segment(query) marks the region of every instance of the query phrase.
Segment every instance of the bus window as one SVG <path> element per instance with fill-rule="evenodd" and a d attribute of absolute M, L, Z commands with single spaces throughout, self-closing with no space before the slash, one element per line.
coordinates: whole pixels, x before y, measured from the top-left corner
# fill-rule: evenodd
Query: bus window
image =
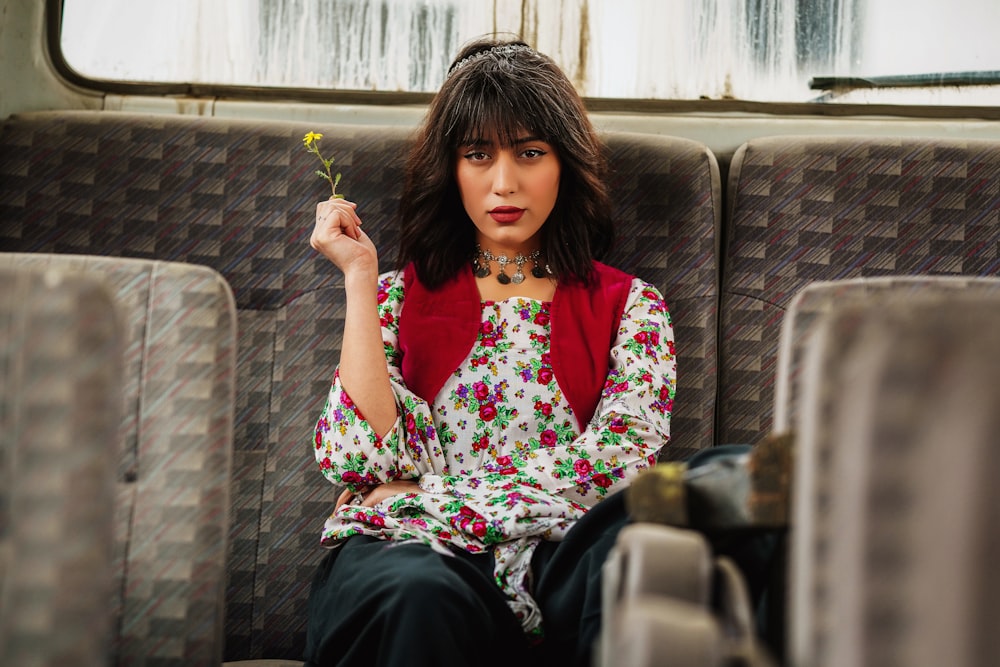
<path fill-rule="evenodd" d="M 430 92 L 438 88 L 451 57 L 465 41 L 490 32 L 516 33 L 556 59 L 587 98 L 695 100 L 737 99 L 764 102 L 821 102 L 996 105 L 1000 102 L 1000 43 L 992 34 L 1000 19 L 1000 4 L 993 0 L 729 0 L 336 0 L 64 0 L 59 49 L 69 69 L 90 80 L 363 91 Z"/>

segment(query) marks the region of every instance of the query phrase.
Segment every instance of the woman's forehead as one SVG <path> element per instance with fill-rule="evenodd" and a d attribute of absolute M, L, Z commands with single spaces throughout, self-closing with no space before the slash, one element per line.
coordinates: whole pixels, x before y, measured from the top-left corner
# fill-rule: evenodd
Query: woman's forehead
<path fill-rule="evenodd" d="M 499 131 L 494 128 L 482 128 L 468 133 L 467 139 L 470 143 L 474 143 L 488 145 L 500 145 L 507 146 L 525 141 L 536 140 L 540 138 L 537 133 L 524 127 L 518 127 L 506 132 Z"/>
<path fill-rule="evenodd" d="M 527 141 L 545 140 L 538 131 L 531 128 L 524 124 L 519 124 L 509 127 L 501 127 L 482 125 L 475 127 L 470 127 L 464 134 L 459 145 L 484 145 L 509 147 Z"/>

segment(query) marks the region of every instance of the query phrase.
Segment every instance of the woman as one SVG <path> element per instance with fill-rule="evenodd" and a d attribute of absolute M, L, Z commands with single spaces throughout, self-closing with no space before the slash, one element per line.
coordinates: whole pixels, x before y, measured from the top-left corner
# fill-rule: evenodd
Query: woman
<path fill-rule="evenodd" d="M 311 244 L 344 272 L 347 306 L 341 360 L 316 430 L 315 453 L 321 470 L 333 483 L 347 486 L 323 529 L 323 544 L 334 548 L 321 565 L 311 592 L 306 664 L 475 665 L 535 659 L 553 664 L 587 664 L 599 624 L 601 564 L 625 518 L 618 492 L 655 459 L 668 436 L 676 373 L 670 318 L 654 287 L 596 261 L 609 249 L 613 233 L 602 146 L 571 83 L 551 60 L 522 43 L 484 40 L 465 47 L 452 65 L 412 149 L 402 199 L 400 269 L 380 275 L 376 249 L 364 232 L 355 204 L 338 199 L 319 203 Z"/>

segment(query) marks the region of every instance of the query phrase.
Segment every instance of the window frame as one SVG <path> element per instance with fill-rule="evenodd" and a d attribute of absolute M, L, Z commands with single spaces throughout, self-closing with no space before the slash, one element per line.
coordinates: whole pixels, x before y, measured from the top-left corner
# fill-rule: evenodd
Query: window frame
<path fill-rule="evenodd" d="M 66 60 L 61 48 L 62 0 L 45 0 L 46 50 L 55 72 L 68 84 L 98 93 L 127 96 L 180 97 L 192 99 L 221 99 L 246 102 L 270 102 L 274 101 L 372 106 L 428 105 L 434 93 L 381 91 L 175 82 L 135 82 L 93 78 L 76 71 Z M 654 114 L 662 115 L 699 113 L 726 114 L 741 113 L 783 116 L 830 117 L 886 117 L 968 120 L 1000 120 L 1000 106 L 868 104 L 807 102 L 768 102 L 728 99 L 671 100 L 663 99 L 583 97 L 587 108 L 590 112 Z"/>

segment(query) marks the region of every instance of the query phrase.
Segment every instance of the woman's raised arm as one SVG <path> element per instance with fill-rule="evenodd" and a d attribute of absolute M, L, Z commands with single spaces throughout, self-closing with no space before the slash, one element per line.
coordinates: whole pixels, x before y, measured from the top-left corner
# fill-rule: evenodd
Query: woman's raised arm
<path fill-rule="evenodd" d="M 397 410 L 386 364 L 377 305 L 378 258 L 375 246 L 361 228 L 361 221 L 356 212 L 356 204 L 342 199 L 332 199 L 317 204 L 316 224 L 310 242 L 313 247 L 337 266 L 344 274 L 346 301 L 346 311 L 339 369 L 340 381 L 356 407 L 380 437 L 393 426 L 397 416 Z"/>

